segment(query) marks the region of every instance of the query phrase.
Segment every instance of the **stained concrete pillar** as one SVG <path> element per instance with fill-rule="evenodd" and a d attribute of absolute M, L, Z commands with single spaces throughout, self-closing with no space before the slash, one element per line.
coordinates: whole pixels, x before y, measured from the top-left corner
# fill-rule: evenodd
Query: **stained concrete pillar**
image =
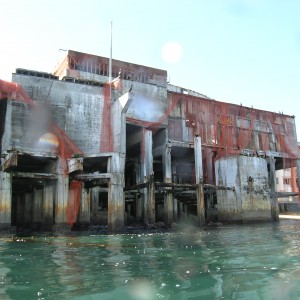
<path fill-rule="evenodd" d="M 177 199 L 173 197 L 173 221 L 177 221 L 178 219 L 178 203 Z"/>
<path fill-rule="evenodd" d="M 196 188 L 197 206 L 197 213 L 198 221 L 199 225 L 204 225 L 205 223 L 205 211 L 204 202 L 203 181 L 203 173 L 202 158 L 202 154 L 201 137 L 198 136 L 194 138 L 194 146 L 195 166 L 195 170 L 197 189 Z"/>
<path fill-rule="evenodd" d="M 99 192 L 100 188 L 99 187 L 95 187 L 93 188 L 92 188 L 90 193 L 91 197 L 91 201 L 90 208 L 91 206 L 90 220 L 91 224 L 98 224 L 99 220 L 98 221 L 97 215 L 99 207 Z"/>
<path fill-rule="evenodd" d="M 21 225 L 23 224 L 24 214 L 24 201 L 23 194 L 18 193 L 16 197 L 16 221 L 17 225 Z"/>
<path fill-rule="evenodd" d="M 276 195 L 276 177 L 275 170 L 276 172 L 275 166 L 276 160 L 274 157 L 270 157 L 268 158 L 269 168 L 269 179 L 270 191 L 271 211 L 271 217 L 272 221 L 279 221 L 279 212 L 278 199 Z"/>
<path fill-rule="evenodd" d="M 178 206 L 179 210 L 178 208 L 179 215 L 179 219 L 181 219 L 183 217 L 184 213 L 183 203 L 181 202 L 178 203 Z"/>
<path fill-rule="evenodd" d="M 90 224 L 90 220 L 91 210 L 90 206 L 91 204 L 91 189 L 88 189 L 82 188 L 82 194 L 81 198 L 79 214 L 78 221 L 80 225 L 86 225 Z"/>
<path fill-rule="evenodd" d="M 0 170 L 0 227 L 2 228 L 6 228 L 11 226 L 11 212 L 12 200 L 11 181 L 11 177 L 10 173 L 2 172 Z"/>
<path fill-rule="evenodd" d="M 152 131 L 145 128 L 143 128 L 143 137 L 141 143 L 141 167 L 142 179 L 143 183 L 148 183 L 148 186 L 144 190 L 143 198 L 144 202 L 144 223 L 146 224 L 150 223 L 151 224 L 155 223 L 155 194 L 154 177 L 153 166 L 152 143 Z"/>
<path fill-rule="evenodd" d="M 58 175 L 56 192 L 55 207 L 55 221 L 54 230 L 58 229 L 64 229 L 61 227 L 69 227 L 67 224 L 67 209 L 69 194 L 69 177 L 63 174 Z"/>
<path fill-rule="evenodd" d="M 24 224 L 25 226 L 29 226 L 32 222 L 32 214 L 33 198 L 33 194 L 31 193 L 25 193 L 24 198 Z"/>
<path fill-rule="evenodd" d="M 136 197 L 136 216 L 135 216 L 137 221 L 140 222 L 143 218 L 143 206 L 144 208 L 143 202 L 143 198 L 139 193 Z M 141 166 L 140 164 L 136 162 L 135 164 L 136 182 L 138 184 L 142 182 L 141 173 Z"/>
<path fill-rule="evenodd" d="M 111 125 L 112 133 L 114 137 L 113 148 L 114 153 L 110 159 L 108 165 L 108 171 L 111 175 L 108 186 L 108 227 L 110 231 L 115 232 L 120 231 L 124 229 L 125 205 L 125 198 L 123 190 L 124 186 L 124 175 L 126 152 L 126 114 L 134 95 L 128 92 L 117 99 L 119 100 L 111 102 Z"/>
<path fill-rule="evenodd" d="M 109 231 L 114 232 L 119 232 L 124 230 L 125 201 L 123 189 L 124 185 L 124 178 L 125 156 L 123 153 L 113 153 L 109 159 L 108 166 L 108 172 L 112 174 L 108 184 L 108 227 Z"/>
<path fill-rule="evenodd" d="M 47 227 L 51 225 L 53 225 L 54 221 L 54 213 L 53 215 L 54 210 L 54 206 L 55 186 L 55 181 L 45 181 L 44 184 L 44 189 L 43 194 L 44 192 L 43 207 L 43 225 Z"/>
<path fill-rule="evenodd" d="M 174 207 L 172 189 L 170 188 L 166 188 L 166 193 L 164 197 L 164 218 L 166 225 L 171 225 L 174 219 Z M 164 182 L 167 183 L 172 183 L 172 172 L 171 153 L 171 149 L 170 145 L 166 144 L 163 154 L 162 160 L 163 164 L 163 174 Z"/>
<path fill-rule="evenodd" d="M 178 206 L 179 204 L 173 193 L 173 217 L 174 221 L 177 221 L 178 219 Z M 172 161 L 171 163 L 172 173 L 172 181 L 173 183 L 177 183 L 177 165 L 176 161 Z"/>
<path fill-rule="evenodd" d="M 42 223 L 43 217 L 43 189 L 40 189 L 34 188 L 33 197 L 33 212 L 32 217 L 33 217 L 32 221 L 34 227 L 37 226 L 38 226 Z"/>
<path fill-rule="evenodd" d="M 127 203 L 126 208 L 127 213 L 127 217 L 130 219 L 133 215 L 133 205 L 131 203 Z"/>

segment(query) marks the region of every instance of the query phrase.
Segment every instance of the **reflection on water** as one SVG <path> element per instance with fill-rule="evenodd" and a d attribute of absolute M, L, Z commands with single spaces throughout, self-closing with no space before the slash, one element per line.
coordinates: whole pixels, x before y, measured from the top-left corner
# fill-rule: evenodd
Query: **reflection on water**
<path fill-rule="evenodd" d="M 0 299 L 76 299 L 80 300 L 93 299 L 137 299 L 141 300 L 164 299 L 176 300 L 183 299 L 300 299 L 300 247 L 300 222 L 284 220 L 277 224 L 244 225 L 202 229 L 193 227 L 184 227 L 180 233 L 154 233 L 114 235 L 81 234 L 66 236 L 5 237 L 0 238 Z"/>

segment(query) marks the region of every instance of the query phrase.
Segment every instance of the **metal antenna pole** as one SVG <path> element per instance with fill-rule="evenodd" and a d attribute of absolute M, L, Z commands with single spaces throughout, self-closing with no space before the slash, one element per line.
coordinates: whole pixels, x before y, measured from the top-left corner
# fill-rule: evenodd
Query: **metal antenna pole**
<path fill-rule="evenodd" d="M 109 96 L 110 100 L 112 100 L 112 90 L 111 86 L 112 78 L 112 20 L 110 23 L 110 51 L 109 68 L 109 83 L 110 87 Z"/>

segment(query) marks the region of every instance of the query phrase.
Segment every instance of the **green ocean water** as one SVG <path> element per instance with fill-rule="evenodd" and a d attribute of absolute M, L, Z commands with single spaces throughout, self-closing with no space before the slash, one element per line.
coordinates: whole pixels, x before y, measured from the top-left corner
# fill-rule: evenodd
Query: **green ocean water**
<path fill-rule="evenodd" d="M 283 220 L 278 223 L 267 224 L 235 225 L 217 227 L 208 227 L 204 229 L 183 225 L 180 232 L 164 233 L 143 233 L 112 235 L 107 235 L 94 232 L 75 233 L 68 236 L 57 235 L 19 236 L 2 235 L 0 239 L 0 299 L 75 299 L 79 300 L 96 299 L 110 300 L 117 299 L 138 299 L 142 300 L 163 299 L 175 300 L 184 299 L 194 300 L 199 299 L 300 299 L 300 221 Z"/>

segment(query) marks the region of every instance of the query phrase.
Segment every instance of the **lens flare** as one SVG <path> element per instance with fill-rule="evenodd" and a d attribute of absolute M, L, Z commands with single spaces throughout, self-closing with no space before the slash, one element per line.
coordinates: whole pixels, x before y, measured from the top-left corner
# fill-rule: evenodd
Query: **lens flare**
<path fill-rule="evenodd" d="M 57 150 L 57 149 L 59 145 L 59 141 L 55 134 L 50 133 L 46 133 L 39 138 L 38 143 L 38 147 L 39 149 L 48 150 L 52 151 Z"/>
<path fill-rule="evenodd" d="M 169 63 L 173 64 L 179 62 L 180 58 L 181 59 L 183 52 L 182 46 L 179 43 L 175 42 L 169 42 L 165 44 L 162 49 L 162 56 L 163 60 Z"/>

